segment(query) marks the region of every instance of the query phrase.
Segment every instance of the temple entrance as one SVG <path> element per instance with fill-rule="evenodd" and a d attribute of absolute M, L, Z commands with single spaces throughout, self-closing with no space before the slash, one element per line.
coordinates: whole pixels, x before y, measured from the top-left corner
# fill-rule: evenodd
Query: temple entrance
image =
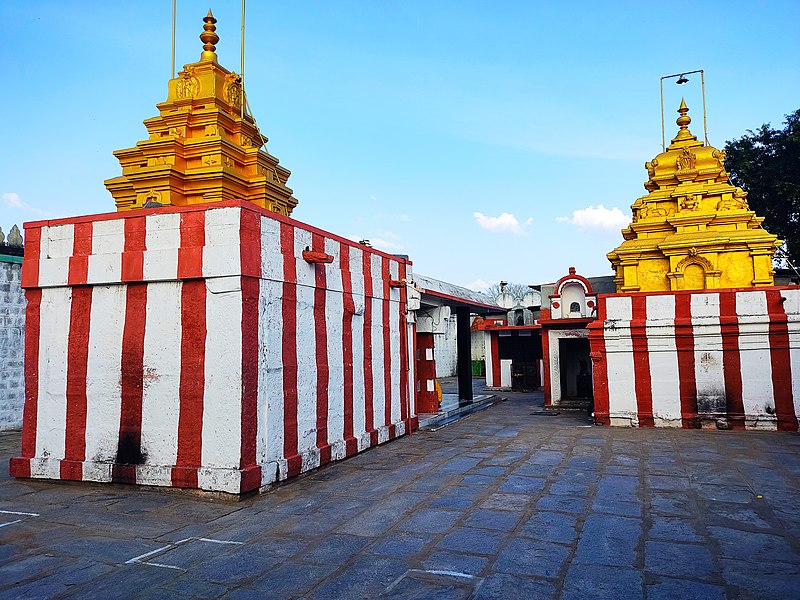
<path fill-rule="evenodd" d="M 417 408 L 419 413 L 436 413 L 438 409 L 438 396 L 435 388 L 436 370 L 434 351 L 434 333 L 416 333 L 416 376 Z"/>
<path fill-rule="evenodd" d="M 510 370 L 511 388 L 515 390 L 531 390 L 541 388 L 540 366 L 542 353 L 540 330 L 536 329 L 524 329 L 517 331 L 507 331 L 501 332 L 498 340 L 499 344 L 499 356 L 501 364 Z"/>
<path fill-rule="evenodd" d="M 590 350 L 589 340 L 585 338 L 560 338 L 559 343 L 559 364 L 561 391 L 561 400 L 582 400 L 589 401 L 592 397 L 592 386 L 591 365 L 589 356 Z"/>

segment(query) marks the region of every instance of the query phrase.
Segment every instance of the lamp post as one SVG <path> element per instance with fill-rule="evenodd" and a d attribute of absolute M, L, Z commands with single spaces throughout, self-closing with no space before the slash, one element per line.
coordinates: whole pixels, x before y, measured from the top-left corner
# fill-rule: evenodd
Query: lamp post
<path fill-rule="evenodd" d="M 701 73 L 701 88 L 703 107 L 703 115 L 704 135 L 705 145 L 709 145 L 707 131 L 707 119 L 704 76 L 704 70 L 700 69 L 661 77 L 660 82 L 661 109 L 662 131 L 662 151 L 666 150 L 665 139 L 665 127 L 664 104 L 663 81 L 666 79 L 677 78 L 676 84 L 680 85 L 690 82 L 686 75 Z"/>

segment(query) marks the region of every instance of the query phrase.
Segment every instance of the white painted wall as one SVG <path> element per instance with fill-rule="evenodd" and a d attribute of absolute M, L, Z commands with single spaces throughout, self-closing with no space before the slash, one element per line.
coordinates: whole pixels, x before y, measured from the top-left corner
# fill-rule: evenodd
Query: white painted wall
<path fill-rule="evenodd" d="M 436 378 L 457 376 L 457 355 L 456 316 L 453 315 L 442 322 L 442 327 L 445 332 L 440 334 L 434 333 L 434 347 L 436 366 Z"/>

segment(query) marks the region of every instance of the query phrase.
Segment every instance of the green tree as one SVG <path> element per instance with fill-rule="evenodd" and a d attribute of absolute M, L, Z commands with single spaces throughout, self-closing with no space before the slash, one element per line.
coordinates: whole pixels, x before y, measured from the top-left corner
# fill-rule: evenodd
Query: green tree
<path fill-rule="evenodd" d="M 751 209 L 765 218 L 763 225 L 765 229 L 784 240 L 787 258 L 800 269 L 800 109 L 786 116 L 784 129 L 772 129 L 768 123 L 763 125 L 756 131 L 748 130 L 744 136 L 727 142 L 724 148 L 726 153 L 725 166 L 730 175 L 730 182 L 748 192 L 748 202 Z"/>

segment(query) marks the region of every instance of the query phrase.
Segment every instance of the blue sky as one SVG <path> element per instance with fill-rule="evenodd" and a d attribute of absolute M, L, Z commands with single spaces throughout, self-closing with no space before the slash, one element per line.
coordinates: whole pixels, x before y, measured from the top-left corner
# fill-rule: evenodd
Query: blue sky
<path fill-rule="evenodd" d="M 661 151 L 659 76 L 705 68 L 710 143 L 717 146 L 767 122 L 780 126 L 784 115 L 800 107 L 800 1 L 708 2 L 701 3 L 461 1 L 248 1 L 245 84 L 255 116 L 270 141 L 268 147 L 293 174 L 289 182 L 300 202 L 292 216 L 340 235 L 370 239 L 379 248 L 410 255 L 418 272 L 473 288 L 502 279 L 528 284 L 556 280 L 572 265 L 587 277 L 611 273 L 605 254 L 619 244 L 631 203 L 644 193 L 645 162 Z M 142 120 L 157 114 L 156 103 L 165 100 L 170 69 L 171 0 L 141 0 L 137 2 L 5 0 L 4 9 L 3 143 L 0 150 L 0 227 L 41 218 L 113 211 L 114 204 L 102 181 L 121 172 L 112 150 L 129 147 L 147 136 Z M 202 18 L 210 2 L 218 21 L 220 63 L 239 71 L 240 0 L 178 0 L 177 66 L 200 59 Z M 690 107 L 694 134 L 703 135 L 699 77 L 685 86 L 665 82 L 667 137 L 674 135 L 676 110 L 683 93 Z"/>

